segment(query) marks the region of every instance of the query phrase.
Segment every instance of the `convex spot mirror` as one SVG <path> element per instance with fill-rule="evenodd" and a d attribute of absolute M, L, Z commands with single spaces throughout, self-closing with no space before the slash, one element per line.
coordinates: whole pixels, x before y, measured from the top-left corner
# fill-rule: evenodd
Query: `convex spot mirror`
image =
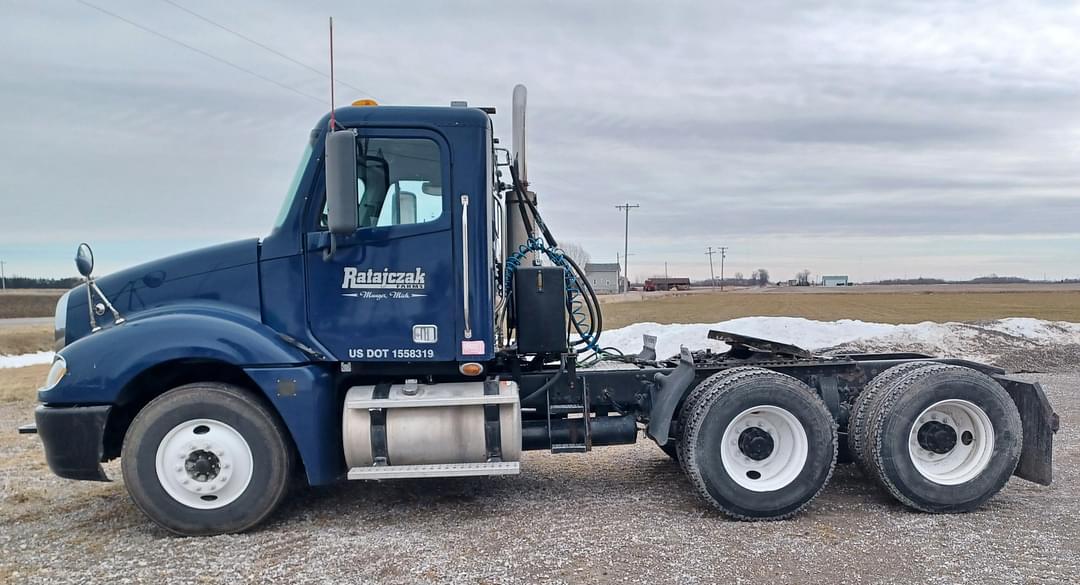
<path fill-rule="evenodd" d="M 89 277 L 93 271 L 94 265 L 94 258 L 92 250 L 87 243 L 82 243 L 78 246 L 75 258 L 76 267 L 79 273 L 84 277 Z"/>

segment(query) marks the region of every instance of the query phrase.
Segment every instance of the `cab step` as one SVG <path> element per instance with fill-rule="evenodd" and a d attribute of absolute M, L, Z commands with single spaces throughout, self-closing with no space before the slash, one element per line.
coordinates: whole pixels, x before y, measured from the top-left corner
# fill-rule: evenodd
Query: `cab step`
<path fill-rule="evenodd" d="M 348 480 L 371 480 L 417 478 L 481 476 L 488 475 L 511 475 L 520 473 L 520 462 L 483 462 L 476 463 L 433 464 L 421 465 L 387 465 L 351 468 L 348 473 Z"/>
<path fill-rule="evenodd" d="M 551 452 L 556 454 L 563 453 L 584 453 L 589 451 L 589 445 L 582 443 L 559 443 L 551 445 Z"/>
<path fill-rule="evenodd" d="M 552 404 L 547 408 L 551 414 L 572 414 L 585 413 L 586 411 L 585 406 L 580 403 L 576 404 Z"/>

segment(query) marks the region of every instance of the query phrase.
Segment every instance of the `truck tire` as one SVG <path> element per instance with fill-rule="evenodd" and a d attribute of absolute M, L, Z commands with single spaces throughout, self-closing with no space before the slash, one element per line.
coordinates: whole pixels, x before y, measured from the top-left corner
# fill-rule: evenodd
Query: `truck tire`
<path fill-rule="evenodd" d="M 241 532 L 258 524 L 273 512 L 286 494 L 290 482 L 292 462 L 291 446 L 276 415 L 255 398 L 236 386 L 216 383 L 196 383 L 178 387 L 153 400 L 138 413 L 127 431 L 122 448 L 121 466 L 125 485 L 134 503 L 152 520 L 169 531 L 186 536 L 197 536 Z"/>
<path fill-rule="evenodd" d="M 776 520 L 790 517 L 802 510 L 826 486 L 836 462 L 838 441 L 836 423 L 820 397 L 799 380 L 783 374 L 759 368 L 740 368 L 737 372 L 733 370 L 705 391 L 689 413 L 680 440 L 681 461 L 691 482 L 704 499 L 726 515 L 740 520 Z"/>
<path fill-rule="evenodd" d="M 690 390 L 679 411 L 680 431 L 680 439 L 682 431 L 702 396 L 724 382 L 730 376 L 745 371 L 756 371 L 760 368 L 740 366 L 715 373 Z M 688 473 L 683 461 L 680 451 L 682 442 L 676 439 L 674 442 L 676 454 L 673 458 L 680 463 L 684 473 Z"/>
<path fill-rule="evenodd" d="M 935 362 L 907 362 L 887 369 L 875 376 L 857 396 L 853 404 L 847 432 L 848 453 L 865 471 L 868 457 L 866 453 L 867 435 L 867 429 L 870 417 L 871 407 L 880 396 L 883 388 L 912 371 L 924 367 L 935 364 Z"/>
<path fill-rule="evenodd" d="M 964 366 L 935 365 L 913 370 L 889 386 L 870 424 L 868 449 L 872 456 L 870 468 L 875 478 L 893 497 L 911 508 L 932 513 L 959 513 L 976 509 L 1004 487 L 1018 464 L 1023 440 L 1021 420 L 1015 405 L 1003 387 L 990 377 Z"/>

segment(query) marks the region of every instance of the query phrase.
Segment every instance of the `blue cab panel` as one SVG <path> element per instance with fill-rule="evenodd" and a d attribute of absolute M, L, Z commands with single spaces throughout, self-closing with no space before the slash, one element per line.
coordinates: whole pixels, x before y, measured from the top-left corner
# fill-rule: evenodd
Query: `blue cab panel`
<path fill-rule="evenodd" d="M 494 274 L 492 255 L 490 119 L 480 110 L 461 108 L 342 107 L 335 112 L 338 124 L 356 131 L 362 153 L 358 204 L 362 220 L 357 232 L 334 241 L 335 254 L 326 255 L 331 243 L 324 219 L 323 145 L 328 121 L 325 117 L 310 134 L 309 145 L 290 198 L 272 232 L 262 240 L 246 239 L 171 256 L 97 278 L 98 285 L 127 321 L 117 326 L 108 311 L 95 317 L 102 330 L 91 334 L 86 286 L 77 287 L 66 297 L 65 347 L 59 352 L 68 363 L 68 374 L 55 388 L 38 393 L 42 403 L 57 405 L 125 404 L 138 375 L 159 364 L 189 360 L 213 360 L 241 368 L 276 408 L 296 444 L 313 486 L 339 478 L 343 466 L 340 438 L 341 389 L 334 382 L 338 361 L 370 362 L 375 373 L 380 363 L 392 363 L 423 376 L 431 365 L 494 359 Z M 278 391 L 280 379 L 292 380 L 293 393 L 285 396 Z"/>
<path fill-rule="evenodd" d="M 352 235 L 337 238 L 335 254 L 326 257 L 331 242 L 324 218 L 323 146 L 327 118 L 312 131 L 312 156 L 299 184 L 294 206 L 279 228 L 262 243 L 267 256 L 293 248 L 280 240 L 302 234 L 304 292 L 281 293 L 280 284 L 297 276 L 298 265 L 287 261 L 264 265 L 264 312 L 268 322 L 280 323 L 293 337 L 326 352 L 329 358 L 339 361 L 423 363 L 490 360 L 494 357 L 493 282 L 490 252 L 491 230 L 488 213 L 490 187 L 486 181 L 489 143 L 486 138 L 490 121 L 482 111 L 459 108 L 376 107 L 339 108 L 336 123 L 356 131 L 361 155 L 358 163 L 361 227 Z M 306 308 L 303 325 L 296 307 L 301 294 Z M 266 279 L 280 283 L 272 289 Z"/>

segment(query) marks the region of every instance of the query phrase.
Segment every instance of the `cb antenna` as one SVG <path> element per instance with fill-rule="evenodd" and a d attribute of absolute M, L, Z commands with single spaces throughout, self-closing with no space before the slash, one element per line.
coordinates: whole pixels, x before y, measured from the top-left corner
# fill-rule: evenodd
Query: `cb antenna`
<path fill-rule="evenodd" d="M 333 39 L 333 19 L 331 15 L 329 18 L 329 50 L 330 72 L 330 97 L 331 107 L 329 124 L 331 133 L 335 130 L 336 121 L 335 120 L 335 98 L 334 75 L 334 62 Z"/>

